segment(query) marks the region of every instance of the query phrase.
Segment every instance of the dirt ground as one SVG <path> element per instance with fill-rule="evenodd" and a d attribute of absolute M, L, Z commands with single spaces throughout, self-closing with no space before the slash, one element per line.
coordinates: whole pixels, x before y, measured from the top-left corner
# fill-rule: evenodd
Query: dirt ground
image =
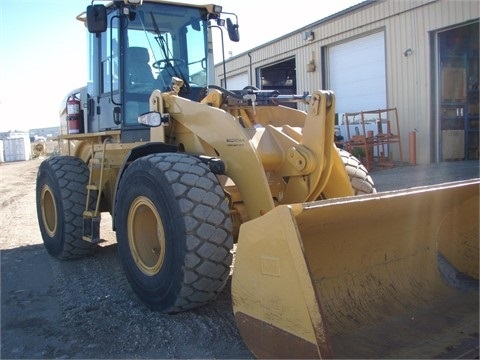
<path fill-rule="evenodd" d="M 1 320 L 1 359 L 81 358 L 88 359 L 221 358 L 245 359 L 253 357 L 242 341 L 233 318 L 229 283 L 215 302 L 199 309 L 174 315 L 164 315 L 150 311 L 137 299 L 126 280 L 117 255 L 117 247 L 109 216 L 102 215 L 102 238 L 106 240 L 94 256 L 74 261 L 59 261 L 48 255 L 43 245 L 37 222 L 35 203 L 35 189 L 36 173 L 41 159 L 28 161 L 0 164 L 0 192 Z M 380 171 L 371 173 L 378 191 L 383 191 L 442 182 L 479 177 L 478 161 L 414 166 L 400 166 L 387 171 Z"/>
<path fill-rule="evenodd" d="M 130 358 L 254 358 L 240 337 L 233 317 L 229 283 L 215 302 L 199 309 L 175 315 L 165 315 L 150 311 L 140 302 L 130 288 L 122 270 L 117 254 L 117 247 L 111 227 L 111 218 L 102 214 L 102 238 L 106 240 L 94 256 L 74 261 L 59 261 L 48 255 L 43 245 L 37 222 L 35 203 L 35 189 L 36 173 L 41 159 L 0 164 L 0 190 L 1 306 L 1 359 L 79 358 L 86 359 Z"/>

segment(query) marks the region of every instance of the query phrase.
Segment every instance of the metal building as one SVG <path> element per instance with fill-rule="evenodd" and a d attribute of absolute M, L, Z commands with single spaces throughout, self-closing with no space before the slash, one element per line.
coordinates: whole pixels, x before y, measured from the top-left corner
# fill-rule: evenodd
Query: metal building
<path fill-rule="evenodd" d="M 346 124 L 344 113 L 355 113 L 372 110 L 395 108 L 397 110 L 402 153 L 405 162 L 409 159 L 413 138 L 416 146 L 416 162 L 424 163 L 463 159 L 468 160 L 479 158 L 479 32 L 480 2 L 476 0 L 367 0 L 355 6 L 306 26 L 256 48 L 228 59 L 225 67 L 228 89 L 238 89 L 248 85 L 253 85 L 261 89 L 277 89 L 286 94 L 294 93 L 298 94 L 316 89 L 329 89 L 335 92 L 339 127 Z M 217 83 L 221 85 L 224 81 L 224 67 L 219 63 L 216 68 Z M 398 160 L 400 155 L 398 150 L 393 150 L 393 156 Z M 298 107 L 304 110 L 303 104 Z"/>

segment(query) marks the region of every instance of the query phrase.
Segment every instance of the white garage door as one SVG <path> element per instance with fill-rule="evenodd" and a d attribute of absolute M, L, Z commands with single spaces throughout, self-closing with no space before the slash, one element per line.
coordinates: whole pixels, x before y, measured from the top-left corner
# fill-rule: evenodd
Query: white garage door
<path fill-rule="evenodd" d="M 235 76 L 227 77 L 227 89 L 232 90 L 239 90 L 244 88 L 244 87 L 249 85 L 248 75 L 248 71 Z M 224 86 L 224 80 L 222 77 L 222 86 Z"/>
<path fill-rule="evenodd" d="M 374 34 L 340 44 L 332 46 L 328 48 L 328 64 L 329 84 L 328 88 L 335 92 L 336 100 L 336 113 L 355 112 L 366 110 L 372 110 L 386 108 L 386 86 L 385 49 L 384 32 L 379 32 Z"/>

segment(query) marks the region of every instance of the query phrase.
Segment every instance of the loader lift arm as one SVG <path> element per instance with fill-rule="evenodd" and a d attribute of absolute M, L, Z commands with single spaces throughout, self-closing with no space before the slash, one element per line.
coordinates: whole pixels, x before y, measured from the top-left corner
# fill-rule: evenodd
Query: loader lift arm
<path fill-rule="evenodd" d="M 174 92 L 165 93 L 153 92 L 150 101 L 150 112 L 168 112 L 174 121 L 187 129 L 203 142 L 208 144 L 225 164 L 225 174 L 232 179 L 241 194 L 251 220 L 260 216 L 275 208 L 273 198 L 280 203 L 296 203 L 316 200 L 324 190 L 330 190 L 334 196 L 344 196 L 353 195 L 350 181 L 344 169 L 344 165 L 334 145 L 334 110 L 335 98 L 333 93 L 328 91 L 316 91 L 309 97 L 309 108 L 304 119 L 303 127 L 293 127 L 288 125 L 276 126 L 266 123 L 246 130 L 232 113 L 211 107 L 205 112 L 205 103 L 211 103 L 212 99 L 208 97 L 200 104 L 180 97 Z M 195 142 L 182 145 L 187 153 L 204 154 L 206 150 Z M 261 118 L 261 113 L 277 106 L 257 106 L 253 109 L 250 103 L 240 109 L 254 111 Z M 277 194 L 272 194 L 270 188 L 271 177 L 282 183 L 281 190 Z M 156 137 L 155 133 L 157 128 L 152 128 L 152 138 Z M 222 128 L 221 134 L 210 130 Z M 238 104 L 229 109 L 235 113 Z M 330 181 L 334 181 L 336 186 L 331 186 Z M 268 180 L 266 172 L 271 176 Z M 334 180 L 331 173 L 335 174 Z"/>

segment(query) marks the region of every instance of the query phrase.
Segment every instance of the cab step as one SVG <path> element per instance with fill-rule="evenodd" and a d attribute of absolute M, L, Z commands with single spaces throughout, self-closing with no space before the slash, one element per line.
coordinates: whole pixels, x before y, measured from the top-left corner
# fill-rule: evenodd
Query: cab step
<path fill-rule="evenodd" d="M 103 241 L 100 237 L 100 226 L 101 216 L 88 216 L 94 212 L 86 211 L 84 212 L 83 227 L 83 233 L 82 240 L 95 244 L 99 243 Z"/>

